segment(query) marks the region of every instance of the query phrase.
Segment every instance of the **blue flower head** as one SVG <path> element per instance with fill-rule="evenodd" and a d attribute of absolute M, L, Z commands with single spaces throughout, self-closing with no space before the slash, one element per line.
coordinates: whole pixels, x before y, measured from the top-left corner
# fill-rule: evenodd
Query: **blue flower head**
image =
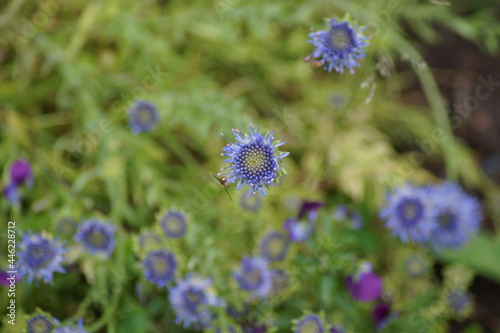
<path fill-rule="evenodd" d="M 468 314 L 472 308 L 473 301 L 470 295 L 460 290 L 452 290 L 448 292 L 446 299 L 450 310 L 453 315 L 459 317 L 464 316 Z"/>
<path fill-rule="evenodd" d="M 282 261 L 286 256 L 288 252 L 289 248 L 289 238 L 283 233 L 278 231 L 274 231 L 267 234 L 262 240 L 260 245 L 261 253 L 265 259 L 271 262 L 278 261 Z"/>
<path fill-rule="evenodd" d="M 250 292 L 251 296 L 256 297 L 264 297 L 268 296 L 272 289 L 272 274 L 266 260 L 260 257 L 246 257 L 242 259 L 240 268 L 233 273 L 233 276 L 237 282 L 240 289 Z"/>
<path fill-rule="evenodd" d="M 295 324 L 294 333 L 323 333 L 325 330 L 322 322 L 318 315 L 307 315 L 302 318 Z"/>
<path fill-rule="evenodd" d="M 328 19 L 326 23 L 329 29 L 310 33 L 308 42 L 314 44 L 314 51 L 306 59 L 306 61 L 317 59 L 324 69 L 330 72 L 333 68 L 342 75 L 345 66 L 351 73 L 354 73 L 354 67 L 361 67 L 357 60 L 366 56 L 365 55 L 363 48 L 370 44 L 365 41 L 370 38 L 365 36 L 361 33 L 367 28 L 354 26 L 347 22 L 338 22 L 332 19 Z"/>
<path fill-rule="evenodd" d="M 143 101 L 136 101 L 132 107 L 128 111 L 129 121 L 129 125 L 131 129 L 134 134 L 150 132 L 152 131 L 159 121 L 159 114 L 155 106 L 149 102 Z"/>
<path fill-rule="evenodd" d="M 80 242 L 89 253 L 93 255 L 102 255 L 107 258 L 114 250 L 116 242 L 115 237 L 115 226 L 112 224 L 103 222 L 97 219 L 91 219 L 84 222 L 78 229 L 77 233 L 74 238 L 76 242 Z"/>
<path fill-rule="evenodd" d="M 57 239 L 51 240 L 46 236 L 42 234 L 26 234 L 23 238 L 20 244 L 20 250 L 17 255 L 18 259 L 19 273 L 23 278 L 27 278 L 27 282 L 30 284 L 33 279 L 37 281 L 41 279 L 47 283 L 51 283 L 54 271 L 64 273 L 65 271 L 61 265 L 64 260 L 64 256 L 66 251 L 61 243 L 60 245 Z"/>
<path fill-rule="evenodd" d="M 83 323 L 82 319 L 79 319 L 77 325 L 72 325 L 74 326 L 69 325 L 61 326 L 57 327 L 53 332 L 54 333 L 87 333 L 83 325 Z"/>
<path fill-rule="evenodd" d="M 165 213 L 162 217 L 160 221 L 160 225 L 164 232 L 164 233 L 167 238 L 179 238 L 185 235 L 187 228 L 187 220 L 185 214 L 179 211 L 174 210 L 170 210 Z"/>
<path fill-rule="evenodd" d="M 21 199 L 21 195 L 19 190 L 17 186 L 12 183 L 8 185 L 3 189 L 3 194 L 6 198 L 11 204 L 15 204 L 19 203 Z"/>
<path fill-rule="evenodd" d="M 198 329 L 202 327 L 206 327 L 211 324 L 213 317 L 213 313 L 209 306 L 218 306 L 219 302 L 211 286 L 211 280 L 205 279 L 195 276 L 190 276 L 185 279 L 177 281 L 177 286 L 170 288 L 169 299 L 171 304 L 176 314 L 176 323 L 179 324 L 182 322 L 185 328 L 191 325 Z"/>
<path fill-rule="evenodd" d="M 38 310 L 37 313 L 27 320 L 27 333 L 52 333 L 55 323 L 51 316 L 45 314 Z"/>
<path fill-rule="evenodd" d="M 394 193 L 388 194 L 386 206 L 381 210 L 380 214 L 381 218 L 385 220 L 387 228 L 391 229 L 393 235 L 398 237 L 404 242 L 411 240 L 422 243 L 428 241 L 436 227 L 435 214 L 429 195 L 429 188 L 420 188 L 407 184 L 396 189 Z"/>
<path fill-rule="evenodd" d="M 156 250 L 148 253 L 146 257 L 143 261 L 144 274 L 146 279 L 147 280 L 161 287 L 165 286 L 168 282 L 174 279 L 177 266 L 177 263 L 174 255 L 170 252 L 163 250 Z"/>
<path fill-rule="evenodd" d="M 457 248 L 462 246 L 467 243 L 471 236 L 475 235 L 479 230 L 482 217 L 479 200 L 465 193 L 459 185 L 449 182 L 445 182 L 432 189 L 432 197 L 437 220 L 437 226 L 432 235 L 431 243 L 447 248 Z"/>
<path fill-rule="evenodd" d="M 314 224 L 318 216 L 318 211 L 323 205 L 321 202 L 303 201 L 300 208 L 296 218 L 288 218 L 285 222 L 283 227 L 288 234 L 291 241 L 294 242 L 302 242 L 309 238 L 312 233 L 314 228 Z"/>
<path fill-rule="evenodd" d="M 275 140 L 274 136 L 274 132 L 269 132 L 265 135 L 260 134 L 259 130 L 250 125 L 250 134 L 242 135 L 239 130 L 235 129 L 232 130 L 236 140 L 235 144 L 226 138 L 229 144 L 221 150 L 225 151 L 221 155 L 229 157 L 224 161 L 230 165 L 220 170 L 230 169 L 224 173 L 218 173 L 218 175 L 225 175 L 228 183 L 233 183 L 238 182 L 236 187 L 237 191 L 245 185 L 250 188 L 249 195 L 258 191 L 264 196 L 266 196 L 266 188 L 277 183 L 280 175 L 285 174 L 285 170 L 281 166 L 281 159 L 287 156 L 290 153 L 278 151 L 278 147 L 286 143 Z"/>

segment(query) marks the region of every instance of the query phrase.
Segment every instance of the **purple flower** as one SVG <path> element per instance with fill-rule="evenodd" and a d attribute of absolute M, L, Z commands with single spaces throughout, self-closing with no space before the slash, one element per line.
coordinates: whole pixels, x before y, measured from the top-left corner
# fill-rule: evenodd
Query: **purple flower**
<path fill-rule="evenodd" d="M 380 277 L 379 277 L 374 273 L 372 271 L 371 265 L 368 263 L 364 263 L 358 271 L 358 272 L 354 277 L 350 276 L 346 278 L 346 283 L 353 298 L 358 301 L 363 302 L 369 302 L 376 299 L 381 295 L 383 288 L 383 283 Z"/>
<path fill-rule="evenodd" d="M 391 309 L 390 304 L 384 302 L 380 302 L 373 308 L 372 315 L 372 316 L 375 322 L 376 329 L 379 330 L 383 328 L 395 315 L 391 313 Z"/>
<path fill-rule="evenodd" d="M 19 202 L 21 198 L 21 196 L 17 186 L 14 184 L 12 183 L 8 185 L 3 189 L 3 193 L 4 195 L 11 204 L 15 204 Z"/>
<path fill-rule="evenodd" d="M 341 326 L 337 325 L 333 325 L 330 329 L 329 332 L 332 333 L 343 333 L 345 332 Z"/>
<path fill-rule="evenodd" d="M 6 287 L 9 287 L 12 283 L 16 284 L 20 278 L 17 274 L 10 274 L 5 271 L 0 271 L 0 285 L 2 285 Z"/>
<path fill-rule="evenodd" d="M 268 296 L 272 290 L 272 275 L 267 262 L 264 258 L 258 257 L 244 257 L 241 262 L 239 269 L 235 270 L 233 274 L 234 279 L 236 280 L 240 289 L 247 291 L 254 297 L 260 297 L 262 298 Z"/>
<path fill-rule="evenodd" d="M 10 177 L 11 181 L 15 186 L 19 186 L 26 182 L 30 187 L 33 182 L 33 176 L 30 163 L 26 160 L 17 160 L 11 165 L 10 172 Z"/>

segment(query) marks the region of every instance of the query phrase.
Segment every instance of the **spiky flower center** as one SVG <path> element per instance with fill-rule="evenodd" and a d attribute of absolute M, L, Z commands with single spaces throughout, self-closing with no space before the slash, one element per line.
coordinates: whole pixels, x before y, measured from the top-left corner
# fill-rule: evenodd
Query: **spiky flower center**
<path fill-rule="evenodd" d="M 169 272 L 171 268 L 171 264 L 169 258 L 161 254 L 156 254 L 152 256 L 151 257 L 152 267 L 155 274 L 160 275 L 162 275 Z"/>
<path fill-rule="evenodd" d="M 242 146 L 234 158 L 236 166 L 240 169 L 243 174 L 250 179 L 253 183 L 257 183 L 265 177 L 271 177 L 271 174 L 274 173 L 275 163 L 273 157 L 272 147 L 261 145 L 257 143 L 253 143 Z"/>
<path fill-rule="evenodd" d="M 169 232 L 174 233 L 178 233 L 182 231 L 184 225 L 184 221 L 181 216 L 176 216 L 172 215 L 165 219 L 165 226 L 168 230 Z"/>
<path fill-rule="evenodd" d="M 456 229 L 456 215 L 451 212 L 448 211 L 443 213 L 438 216 L 438 222 L 441 228 L 451 231 L 455 229 Z"/>
<path fill-rule="evenodd" d="M 108 235 L 101 230 L 96 228 L 94 228 L 88 233 L 87 238 L 87 242 L 92 246 L 98 248 L 105 248 L 109 242 L 110 240 L 109 235 Z"/>
<path fill-rule="evenodd" d="M 298 332 L 303 333 L 319 333 L 323 332 L 323 330 L 321 326 L 316 320 L 312 319 L 307 319 L 301 323 L 298 328 Z"/>
<path fill-rule="evenodd" d="M 55 254 L 55 250 L 49 240 L 44 239 L 37 243 L 30 244 L 27 249 L 27 258 L 29 258 L 28 263 L 32 268 L 39 268 L 44 266 L 51 261 Z"/>
<path fill-rule="evenodd" d="M 140 106 L 136 109 L 136 113 L 137 119 L 140 123 L 144 124 L 151 125 L 155 123 L 154 111 L 150 108 L 146 106 Z"/>
<path fill-rule="evenodd" d="M 30 319 L 28 323 L 28 333 L 48 333 L 52 331 L 53 325 L 44 315 L 39 315 Z"/>
<path fill-rule="evenodd" d="M 329 42 L 332 48 L 337 51 L 345 52 L 351 50 L 356 45 L 354 37 L 348 25 L 345 23 L 331 27 L 328 37 Z"/>
<path fill-rule="evenodd" d="M 403 199 L 399 204 L 397 208 L 398 217 L 402 220 L 403 223 L 407 225 L 412 225 L 419 221 L 417 220 L 422 219 L 424 206 L 418 199 Z"/>
<path fill-rule="evenodd" d="M 280 236 L 275 236 L 269 239 L 268 239 L 265 245 L 265 248 L 270 256 L 273 257 L 279 257 L 283 251 L 286 245 L 285 240 Z"/>
<path fill-rule="evenodd" d="M 199 305 L 205 301 L 206 297 L 206 296 L 203 290 L 197 288 L 191 287 L 185 292 L 184 297 L 184 307 L 188 309 L 191 313 L 196 313 Z"/>
<path fill-rule="evenodd" d="M 257 287 L 262 283 L 263 279 L 261 271 L 256 269 L 253 269 L 248 272 L 247 273 L 246 279 L 248 284 L 251 289 L 253 289 Z"/>

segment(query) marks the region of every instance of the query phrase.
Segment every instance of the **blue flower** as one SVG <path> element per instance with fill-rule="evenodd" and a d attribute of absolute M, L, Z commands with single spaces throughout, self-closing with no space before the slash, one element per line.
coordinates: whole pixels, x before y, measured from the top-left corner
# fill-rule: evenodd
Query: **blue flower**
<path fill-rule="evenodd" d="M 380 217 L 386 221 L 386 226 L 392 230 L 392 234 L 399 237 L 404 242 L 411 240 L 422 243 L 428 241 L 436 227 L 435 210 L 433 209 L 428 188 L 418 188 L 412 185 L 407 184 L 396 189 L 394 193 L 388 194 L 386 206 L 380 211 Z"/>
<path fill-rule="evenodd" d="M 289 248 L 289 239 L 282 232 L 274 231 L 267 234 L 262 240 L 260 246 L 261 252 L 265 259 L 271 262 L 276 261 L 282 261 L 286 256 L 288 252 Z"/>
<path fill-rule="evenodd" d="M 155 106 L 149 102 L 143 101 L 136 101 L 132 107 L 128 111 L 129 121 L 129 125 L 131 129 L 134 134 L 149 132 L 151 132 L 159 121 L 159 114 Z"/>
<path fill-rule="evenodd" d="M 209 279 L 205 279 L 195 276 L 191 276 L 183 280 L 179 280 L 176 286 L 170 289 L 169 298 L 171 304 L 177 316 L 176 321 L 177 325 L 183 322 L 183 328 L 192 325 L 196 328 L 199 328 L 209 326 L 213 317 L 213 313 L 209 307 L 219 305 L 219 302 L 214 292 L 211 287 L 211 282 Z"/>
<path fill-rule="evenodd" d="M 161 287 L 165 286 L 168 282 L 174 279 L 175 271 L 176 273 L 177 263 L 175 257 L 172 253 L 164 250 L 156 250 L 148 253 L 146 257 L 143 262 L 144 271 L 145 279 Z"/>
<path fill-rule="evenodd" d="M 459 185 L 449 182 L 445 182 L 438 186 L 432 188 L 432 198 L 437 219 L 437 226 L 434 230 L 431 241 L 432 243 L 445 248 L 457 248 L 466 244 L 470 237 L 476 234 L 479 230 L 482 217 L 480 206 L 480 202 L 475 198 L 465 193 Z"/>
<path fill-rule="evenodd" d="M 172 210 L 165 213 L 161 219 L 160 224 L 164 232 L 166 237 L 171 238 L 178 238 L 182 237 L 186 233 L 187 227 L 187 222 L 185 214 L 179 211 Z"/>
<path fill-rule="evenodd" d="M 87 333 L 87 332 L 84 328 L 82 319 L 79 319 L 78 322 L 79 323 L 75 326 L 65 325 L 67 326 L 60 326 L 56 328 L 53 332 L 54 333 Z"/>
<path fill-rule="evenodd" d="M 428 273 L 429 269 L 429 262 L 421 255 L 418 254 L 407 257 L 404 263 L 404 267 L 407 275 L 411 278 L 416 279 L 423 277 Z"/>
<path fill-rule="evenodd" d="M 12 204 L 16 204 L 20 202 L 21 198 L 21 196 L 18 187 L 14 184 L 12 183 L 8 185 L 3 189 L 3 193 L 7 200 Z"/>
<path fill-rule="evenodd" d="M 272 275 L 267 262 L 265 259 L 258 257 L 243 257 L 240 268 L 233 273 L 233 276 L 238 283 L 240 289 L 250 292 L 251 295 L 255 297 L 264 297 L 268 296 L 272 289 Z"/>
<path fill-rule="evenodd" d="M 51 333 L 53 332 L 54 322 L 52 319 L 43 314 L 39 314 L 30 318 L 27 322 L 27 333 Z"/>
<path fill-rule="evenodd" d="M 455 316 L 463 316 L 467 315 L 470 310 L 472 309 L 472 305 L 473 301 L 470 295 L 460 290 L 452 290 L 448 292 L 446 299 L 451 312 Z"/>
<path fill-rule="evenodd" d="M 279 151 L 277 148 L 285 143 L 277 141 L 273 137 L 274 132 L 268 132 L 265 136 L 259 133 L 259 129 L 255 130 L 250 124 L 250 135 L 246 134 L 242 135 L 239 130 L 235 129 L 232 130 L 237 142 L 233 143 L 226 138 L 229 144 L 221 150 L 225 151 L 221 155 L 229 157 L 224 162 L 231 164 L 227 167 L 220 170 L 229 169 L 227 173 L 220 173 L 217 175 L 226 175 L 228 184 L 238 182 L 236 187 L 237 191 L 246 185 L 250 188 L 249 195 L 258 191 L 264 196 L 266 196 L 266 188 L 277 183 L 279 176 L 286 172 L 281 166 L 281 159 L 287 156 L 289 153 Z"/>
<path fill-rule="evenodd" d="M 345 333 L 345 332 L 342 326 L 338 325 L 334 325 L 330 328 L 329 332 L 332 333 Z"/>
<path fill-rule="evenodd" d="M 83 246 L 90 254 L 95 255 L 100 254 L 107 258 L 114 250 L 116 241 L 115 238 L 115 226 L 110 223 L 105 223 L 97 219 L 91 219 L 84 222 L 78 229 L 77 233 L 74 238 L 76 242 L 80 242 Z"/>
<path fill-rule="evenodd" d="M 43 234 L 28 234 L 23 237 L 19 247 L 21 251 L 18 254 L 19 273 L 23 278 L 27 278 L 27 282 L 30 283 L 33 279 L 37 281 L 41 279 L 47 283 L 51 283 L 54 271 L 64 273 L 65 271 L 61 265 L 64 260 L 63 256 L 66 252 L 63 245 L 59 244 L 57 239 L 51 240 Z"/>
<path fill-rule="evenodd" d="M 366 27 L 359 28 L 351 25 L 347 22 L 337 22 L 332 19 L 328 19 L 326 25 L 330 26 L 329 30 L 324 30 L 310 33 L 308 42 L 312 43 L 315 47 L 312 53 L 306 59 L 306 61 L 311 61 L 318 58 L 320 64 L 326 70 L 330 72 L 333 68 L 342 75 L 345 67 L 354 73 L 354 67 L 361 67 L 357 60 L 366 56 L 365 55 L 363 48 L 369 44 L 365 41 L 370 38 L 362 35 Z"/>
<path fill-rule="evenodd" d="M 322 322 L 320 318 L 316 315 L 306 315 L 295 324 L 295 326 L 294 333 L 323 333 L 325 330 Z"/>

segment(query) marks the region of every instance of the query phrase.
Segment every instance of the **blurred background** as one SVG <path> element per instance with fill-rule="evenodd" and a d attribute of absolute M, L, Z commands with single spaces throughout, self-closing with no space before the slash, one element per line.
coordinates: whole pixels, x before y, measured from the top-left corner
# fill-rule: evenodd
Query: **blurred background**
<path fill-rule="evenodd" d="M 110 220 L 118 226 L 119 249 L 110 259 L 98 261 L 76 250 L 67 252 L 66 274 L 56 274 L 52 284 L 17 283 L 18 325 L 11 327 L 3 315 L 1 332 L 22 332 L 26 318 L 40 308 L 62 321 L 82 318 L 88 332 L 192 332 L 195 328 L 177 325 L 164 288 L 155 288 L 141 277 L 141 250 L 136 247 L 139 233 L 156 225 L 159 213 L 172 208 L 182 209 L 189 218 L 189 231 L 184 240 L 165 243 L 178 257 L 180 278 L 192 271 L 212 279 L 218 294 L 241 307 L 244 302 L 234 290 L 231 273 L 244 255 L 254 254 L 264 233 L 281 228 L 286 218 L 296 215 L 302 200 L 322 201 L 319 220 L 323 226 L 335 225 L 331 242 L 339 246 L 324 251 L 330 268 L 323 270 L 314 243 L 295 246 L 282 266 L 297 283 L 274 303 L 250 302 L 253 330 L 263 325 L 278 332 L 290 332 L 293 320 L 309 310 L 346 325 L 346 332 L 500 332 L 500 67 L 500 6 L 497 0 L 430 0 L 283 1 L 241 0 L 197 1 L 158 0 L 130 1 L 5 0 L 0 3 L 0 146 L 1 188 L 8 187 L 10 167 L 18 159 L 30 161 L 34 183 L 21 189 L 21 200 L 14 204 L 3 195 L 0 204 L 4 237 L 8 220 L 17 220 L 17 234 L 46 232 L 65 241 L 70 249 L 74 238 L 59 231 L 60 221 L 69 218 L 78 223 L 92 217 Z M 479 234 L 466 246 L 458 250 L 433 251 L 392 239 L 377 215 L 388 190 L 405 183 L 434 184 L 441 180 L 454 179 L 482 202 L 484 217 Z M 246 133 L 251 122 L 264 132 L 274 130 L 276 138 L 288 142 L 281 148 L 291 154 L 282 162 L 288 172 L 252 212 L 246 209 L 246 192 L 229 187 L 234 204 L 213 177 L 224 164 L 221 149 L 226 143 L 219 133 L 231 137 L 232 127 Z M 346 14 L 372 37 L 355 73 L 328 72 L 303 60 L 314 48 L 307 40 L 310 29 L 321 30 L 327 17 L 342 19 Z M 342 281 L 361 260 L 369 260 L 383 278 L 393 305 L 394 322 L 381 329 L 372 325 L 371 308 L 352 302 Z M 467 287 L 475 302 L 472 310 L 464 316 L 452 316 L 435 309 L 450 266 L 467 271 Z M 156 105 L 161 119 L 152 133 L 131 134 L 127 110 L 139 99 Z M 425 253 L 432 269 L 425 281 L 411 282 L 397 268 L 402 253 Z M 333 223 L 333 212 L 342 203 L 360 214 L 364 225 L 361 231 Z M 104 285 L 110 297 L 96 302 L 92 295 Z M 243 332 L 251 329 L 219 312 Z M 0 306 L 8 304 L 5 287 L 1 287 Z M 315 268 L 303 277 L 304 261 Z M 2 237 L 1 253 L 6 255 L 6 238 Z M 6 269 L 7 257 L 2 255 L 0 268 Z M 414 321 L 413 313 L 420 313 L 425 320 Z M 116 283 L 116 272 L 127 279 Z M 426 299 L 414 299 L 427 290 Z"/>

